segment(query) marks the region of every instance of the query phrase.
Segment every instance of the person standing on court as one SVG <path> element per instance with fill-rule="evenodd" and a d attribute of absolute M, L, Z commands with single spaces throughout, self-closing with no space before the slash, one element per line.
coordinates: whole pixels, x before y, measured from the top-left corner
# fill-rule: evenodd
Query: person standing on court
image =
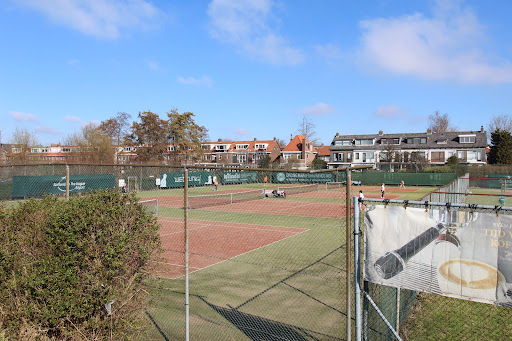
<path fill-rule="evenodd" d="M 381 199 L 385 198 L 384 197 L 385 191 L 385 184 L 383 183 L 381 187 Z"/>
<path fill-rule="evenodd" d="M 405 184 L 403 178 L 400 183 L 400 188 L 405 188 Z"/>
<path fill-rule="evenodd" d="M 216 176 L 213 177 L 213 182 L 215 187 L 215 191 L 217 191 L 218 187 L 218 181 Z"/>
<path fill-rule="evenodd" d="M 359 192 L 359 196 L 360 200 L 362 200 L 364 199 L 364 195 L 361 189 Z M 365 208 L 365 206 L 363 202 L 361 201 L 360 202 L 360 210 L 364 210 Z"/>

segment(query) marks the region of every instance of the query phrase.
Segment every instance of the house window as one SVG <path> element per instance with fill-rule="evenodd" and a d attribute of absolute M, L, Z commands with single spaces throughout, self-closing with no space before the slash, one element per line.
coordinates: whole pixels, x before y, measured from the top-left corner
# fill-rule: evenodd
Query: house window
<path fill-rule="evenodd" d="M 439 139 L 441 140 L 437 140 L 436 143 L 439 144 L 447 144 L 447 139 Z"/>
<path fill-rule="evenodd" d="M 334 142 L 334 145 L 337 146 L 348 146 L 352 145 L 352 140 L 338 140 Z"/>
<path fill-rule="evenodd" d="M 467 161 L 482 161 L 482 155 L 481 151 L 467 151 Z"/>
<path fill-rule="evenodd" d="M 249 145 L 247 144 L 237 144 L 236 147 L 237 150 L 243 150 L 247 149 Z"/>
<path fill-rule="evenodd" d="M 347 161 L 351 161 L 351 157 L 352 155 L 353 154 L 349 153 L 347 155 Z"/>
<path fill-rule="evenodd" d="M 476 137 L 477 136 L 459 136 L 459 143 L 475 143 Z"/>
<path fill-rule="evenodd" d="M 464 151 L 458 151 L 457 154 L 458 159 L 463 160 L 464 158 Z"/>
<path fill-rule="evenodd" d="M 167 149 L 167 151 L 174 151 L 174 146 L 168 146 Z"/>
<path fill-rule="evenodd" d="M 344 162 L 344 153 L 339 153 L 338 156 L 338 161 L 343 162 Z"/>
<path fill-rule="evenodd" d="M 419 138 L 408 138 L 407 140 L 407 144 L 425 144 L 427 143 L 427 139 L 426 137 L 423 137 Z"/>
<path fill-rule="evenodd" d="M 243 154 L 241 155 L 237 155 L 238 164 L 239 163 L 245 163 L 247 160 L 247 155 Z"/>
<path fill-rule="evenodd" d="M 373 139 L 356 139 L 355 141 L 355 145 L 373 145 Z"/>
<path fill-rule="evenodd" d="M 444 151 L 442 152 L 431 152 L 431 162 L 445 162 L 445 153 Z"/>
<path fill-rule="evenodd" d="M 359 160 L 359 153 L 355 153 L 354 158 L 357 160 Z"/>
<path fill-rule="evenodd" d="M 398 145 L 399 143 L 399 138 L 389 138 L 387 139 L 381 139 L 381 144 L 386 144 L 390 145 L 388 144 Z"/>

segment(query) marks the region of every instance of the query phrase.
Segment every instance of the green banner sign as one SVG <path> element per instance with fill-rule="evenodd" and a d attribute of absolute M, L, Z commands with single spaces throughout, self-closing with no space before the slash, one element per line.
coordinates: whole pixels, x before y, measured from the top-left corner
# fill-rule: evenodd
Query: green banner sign
<path fill-rule="evenodd" d="M 12 189 L 12 198 L 33 197 L 39 197 L 45 194 L 62 194 L 66 193 L 66 176 L 13 176 Z M 114 188 L 116 187 L 114 174 L 93 174 L 89 175 L 71 175 L 70 178 L 69 192 L 74 193 L 87 192 L 96 189 Z"/>
<path fill-rule="evenodd" d="M 273 178 L 273 182 L 278 183 L 318 183 L 335 182 L 335 174 L 331 172 L 317 173 L 294 173 L 276 172 Z"/>
<path fill-rule="evenodd" d="M 162 173 L 160 181 L 160 188 L 177 188 L 184 187 L 184 173 Z M 190 172 L 188 175 L 188 186 L 197 186 L 212 185 L 213 183 L 212 174 L 209 172 Z"/>
<path fill-rule="evenodd" d="M 225 184 L 248 183 L 256 183 L 257 181 L 257 174 L 259 173 L 252 171 L 248 171 L 250 172 L 227 172 L 223 173 L 222 178 L 222 183 Z"/>

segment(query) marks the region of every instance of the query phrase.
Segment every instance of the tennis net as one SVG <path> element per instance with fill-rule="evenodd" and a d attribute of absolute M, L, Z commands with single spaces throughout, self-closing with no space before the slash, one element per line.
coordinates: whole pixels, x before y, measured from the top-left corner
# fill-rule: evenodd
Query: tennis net
<path fill-rule="evenodd" d="M 286 196 L 297 194 L 306 193 L 316 191 L 320 190 L 319 189 L 319 184 L 309 184 L 305 185 L 296 186 L 284 187 L 278 187 L 278 191 L 284 191 L 286 194 Z"/>
<path fill-rule="evenodd" d="M 153 215 L 158 215 L 158 199 L 150 199 L 146 200 L 141 200 L 137 202 L 142 205 L 147 211 L 148 212 Z"/>
<path fill-rule="evenodd" d="M 189 196 L 188 200 L 188 204 L 189 208 L 193 209 L 216 206 L 225 205 L 253 200 L 263 199 L 264 195 L 263 196 L 262 190 L 251 190 L 249 191 L 239 192 L 235 193 L 217 194 L 205 195 Z"/>

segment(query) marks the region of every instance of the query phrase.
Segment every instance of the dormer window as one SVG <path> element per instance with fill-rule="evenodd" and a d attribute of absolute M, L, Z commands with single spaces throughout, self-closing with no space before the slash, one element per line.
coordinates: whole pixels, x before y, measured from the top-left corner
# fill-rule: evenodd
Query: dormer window
<path fill-rule="evenodd" d="M 352 145 L 352 140 L 336 140 L 334 143 L 334 145 L 339 146 L 348 146 Z"/>
<path fill-rule="evenodd" d="M 435 142 L 438 144 L 447 144 L 447 139 L 440 139 Z"/>
<path fill-rule="evenodd" d="M 474 135 L 459 135 L 459 143 L 475 143 L 476 141 L 476 136 Z"/>
<path fill-rule="evenodd" d="M 355 145 L 373 145 L 374 140 L 372 139 L 356 139 L 355 141 Z"/>

